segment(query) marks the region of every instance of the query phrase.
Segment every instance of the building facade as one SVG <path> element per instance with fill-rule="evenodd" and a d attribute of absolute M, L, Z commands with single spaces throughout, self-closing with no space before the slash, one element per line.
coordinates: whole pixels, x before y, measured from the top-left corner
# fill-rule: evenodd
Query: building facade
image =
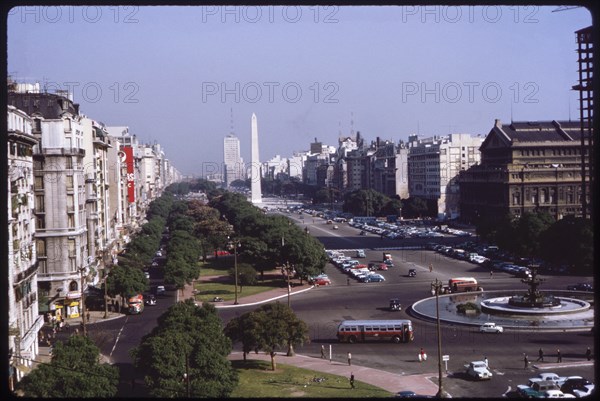
<path fill-rule="evenodd" d="M 224 154 L 223 158 L 224 162 L 224 175 L 226 187 L 229 187 L 233 181 L 240 180 L 245 180 L 245 169 L 243 161 L 240 155 L 240 143 L 239 138 L 232 133 L 228 135 L 224 138 L 223 149 Z"/>
<path fill-rule="evenodd" d="M 7 269 L 8 281 L 8 322 L 9 382 L 11 390 L 29 369 L 38 352 L 37 335 L 43 324 L 43 317 L 38 314 L 38 268 L 35 235 L 34 197 L 33 148 L 38 141 L 32 134 L 32 125 L 30 117 L 24 112 L 12 106 L 8 106 L 7 152 L 8 160 L 8 265 Z"/>
<path fill-rule="evenodd" d="M 461 218 L 474 223 L 480 217 L 492 218 L 507 215 L 517 217 L 526 212 L 545 211 L 558 220 L 567 215 L 582 216 L 582 208 L 581 127 L 579 122 L 560 122 L 556 121 L 534 122 L 514 122 L 505 126 L 497 119 L 494 126 L 481 146 L 481 164 L 462 172 L 459 178 L 460 184 L 460 200 Z M 584 182 L 589 183 L 589 176 Z M 586 193 L 590 194 L 588 185 Z"/>
<path fill-rule="evenodd" d="M 438 218 L 449 219 L 457 218 L 460 213 L 459 206 L 460 192 L 457 178 L 460 172 L 480 162 L 480 155 L 479 148 L 483 141 L 483 137 L 464 134 L 451 134 L 446 137 L 436 137 L 420 139 L 416 136 L 409 136 L 408 171 L 409 192 L 411 196 L 433 201 L 437 203 Z"/>

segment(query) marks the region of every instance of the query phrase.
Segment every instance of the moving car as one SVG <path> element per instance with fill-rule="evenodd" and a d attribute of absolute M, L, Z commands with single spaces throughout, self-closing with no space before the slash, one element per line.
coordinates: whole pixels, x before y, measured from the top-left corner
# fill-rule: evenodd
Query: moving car
<path fill-rule="evenodd" d="M 152 287 L 152 293 L 156 296 L 164 295 L 166 291 L 164 286 L 163 285 L 159 285 L 155 287 Z"/>
<path fill-rule="evenodd" d="M 145 305 L 152 306 L 156 305 L 156 301 L 157 303 L 155 296 L 151 294 L 148 294 L 144 295 L 144 301 Z"/>
<path fill-rule="evenodd" d="M 543 398 L 546 391 L 551 390 L 559 390 L 558 386 L 554 382 L 545 380 L 541 380 L 534 378 L 535 379 L 530 379 L 527 385 L 517 385 L 517 392 L 521 397 L 528 398 Z"/>
<path fill-rule="evenodd" d="M 367 281 L 365 282 L 380 282 L 385 281 L 385 277 L 379 274 L 370 274 L 368 275 L 367 276 Z"/>
<path fill-rule="evenodd" d="M 503 333 L 503 327 L 495 324 L 494 322 L 487 322 L 480 326 L 480 327 L 479 331 L 483 333 L 494 333 L 498 334 L 499 333 Z"/>
<path fill-rule="evenodd" d="M 338 225 L 333 225 L 332 229 L 334 230 L 338 230 L 339 229 Z"/>
<path fill-rule="evenodd" d="M 408 272 L 408 277 L 416 277 L 416 269 L 409 269 Z"/>
<path fill-rule="evenodd" d="M 489 370 L 485 362 L 483 361 L 472 361 L 469 365 L 465 365 L 467 369 L 466 374 L 476 379 L 481 380 L 487 380 L 491 379 L 493 375 Z"/>
<path fill-rule="evenodd" d="M 314 282 L 313 282 L 315 286 L 324 286 L 331 285 L 331 281 L 328 278 L 324 277 L 319 277 L 321 278 L 315 278 Z"/>
<path fill-rule="evenodd" d="M 389 307 L 391 311 L 400 311 L 401 309 L 400 299 L 394 298 L 389 300 Z"/>

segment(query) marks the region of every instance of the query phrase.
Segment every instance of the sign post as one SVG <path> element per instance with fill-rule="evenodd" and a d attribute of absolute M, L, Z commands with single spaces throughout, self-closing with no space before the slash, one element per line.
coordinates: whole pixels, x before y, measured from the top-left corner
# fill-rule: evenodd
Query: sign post
<path fill-rule="evenodd" d="M 445 368 L 446 372 L 448 371 L 447 364 L 447 363 L 449 360 L 450 359 L 449 355 L 444 355 L 442 356 L 442 360 L 443 360 L 445 364 Z"/>

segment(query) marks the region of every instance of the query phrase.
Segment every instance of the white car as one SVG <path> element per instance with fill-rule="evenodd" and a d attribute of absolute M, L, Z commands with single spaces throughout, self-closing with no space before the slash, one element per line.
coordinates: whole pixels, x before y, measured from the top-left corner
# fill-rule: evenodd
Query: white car
<path fill-rule="evenodd" d="M 483 333 L 503 333 L 503 327 L 495 324 L 496 323 L 491 322 L 487 322 L 480 326 L 480 327 L 479 331 Z"/>
<path fill-rule="evenodd" d="M 492 378 L 492 374 L 484 361 L 474 361 L 469 364 L 464 366 L 468 369 L 466 371 L 467 375 L 479 380 L 488 380 Z"/>
<path fill-rule="evenodd" d="M 566 376 L 560 376 L 555 373 L 549 372 L 542 372 L 544 373 L 540 373 L 536 376 L 535 377 L 530 379 L 530 381 L 539 380 L 544 380 L 551 381 L 558 385 L 559 386 L 561 386 L 567 378 Z"/>
<path fill-rule="evenodd" d="M 543 395 L 542 399 L 543 398 L 577 398 L 573 395 L 568 393 L 563 393 L 562 391 L 558 390 L 547 390 L 542 393 Z"/>

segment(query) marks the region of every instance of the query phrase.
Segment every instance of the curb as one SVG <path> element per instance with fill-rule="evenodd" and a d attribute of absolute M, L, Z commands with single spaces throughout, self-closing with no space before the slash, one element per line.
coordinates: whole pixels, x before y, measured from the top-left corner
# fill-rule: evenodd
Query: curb
<path fill-rule="evenodd" d="M 267 299 L 259 301 L 248 303 L 239 303 L 236 305 L 215 305 L 216 308 L 231 308 L 247 306 L 257 305 L 279 299 L 288 297 L 288 294 L 283 294 L 285 295 L 282 295 Z M 308 291 L 314 288 L 314 285 L 310 287 L 305 289 L 296 291 L 289 294 L 291 296 L 304 292 Z"/>

